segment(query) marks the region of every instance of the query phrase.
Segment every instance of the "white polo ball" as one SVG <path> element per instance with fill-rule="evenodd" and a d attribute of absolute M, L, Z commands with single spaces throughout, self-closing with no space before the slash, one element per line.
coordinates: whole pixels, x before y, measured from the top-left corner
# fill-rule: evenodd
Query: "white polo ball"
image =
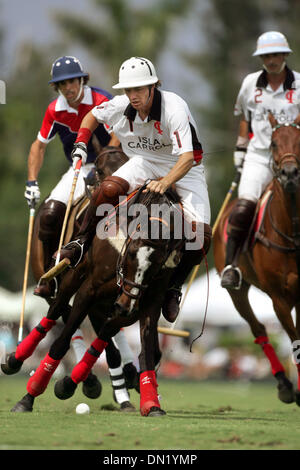
<path fill-rule="evenodd" d="M 81 403 L 77 405 L 76 410 L 76 414 L 82 415 L 87 414 L 91 413 L 90 412 L 90 409 L 88 405 L 84 403 Z"/>

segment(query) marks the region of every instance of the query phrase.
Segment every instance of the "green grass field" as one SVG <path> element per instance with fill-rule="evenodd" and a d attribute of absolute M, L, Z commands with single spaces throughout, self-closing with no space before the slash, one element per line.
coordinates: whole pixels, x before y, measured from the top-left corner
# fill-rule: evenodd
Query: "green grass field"
<path fill-rule="evenodd" d="M 54 380 L 52 380 L 46 392 L 36 399 L 33 413 L 11 413 L 10 409 L 26 392 L 27 376 L 0 376 L 0 449 L 19 450 L 35 449 L 52 450 L 86 450 L 90 449 L 103 450 L 167 450 L 171 449 L 200 450 L 246 449 L 273 450 L 300 449 L 300 409 L 294 404 L 286 405 L 277 400 L 276 382 L 248 384 L 237 382 L 185 382 L 159 379 L 159 392 L 162 397 L 161 405 L 168 415 L 158 418 L 149 418 L 141 417 L 139 412 L 125 413 L 100 409 L 105 405 L 114 405 L 112 398 L 112 391 L 109 381 L 103 381 L 103 392 L 100 398 L 96 400 L 86 399 L 79 387 L 72 398 L 66 401 L 61 401 L 55 398 L 53 391 Z M 92 411 L 89 415 L 80 416 L 75 414 L 75 406 L 81 402 L 88 403 Z M 138 410 L 140 396 L 133 390 L 131 396 L 132 402 Z"/>

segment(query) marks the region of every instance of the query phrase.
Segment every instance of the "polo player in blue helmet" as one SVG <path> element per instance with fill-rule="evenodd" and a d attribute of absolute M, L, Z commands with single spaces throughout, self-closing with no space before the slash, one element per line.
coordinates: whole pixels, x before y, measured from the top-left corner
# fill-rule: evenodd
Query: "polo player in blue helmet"
<path fill-rule="evenodd" d="M 43 244 L 44 262 L 44 270 L 48 270 L 51 263 L 51 258 L 58 246 L 62 224 L 73 181 L 74 174 L 71 153 L 82 119 L 93 107 L 111 99 L 113 95 L 102 89 L 88 86 L 89 74 L 84 71 L 78 59 L 72 56 L 64 56 L 59 58 L 53 63 L 51 71 L 51 78 L 49 82 L 60 95 L 50 103 L 45 113 L 41 127 L 35 140 L 31 146 L 28 158 L 28 176 L 26 184 L 25 197 L 29 205 L 40 202 L 40 191 L 38 183 L 38 176 L 42 166 L 47 145 L 58 134 L 63 146 L 64 152 L 69 164 L 69 169 L 61 178 L 46 200 L 41 210 L 39 237 Z M 95 150 L 92 143 L 88 149 L 87 163 L 80 171 L 74 195 L 74 201 L 84 195 L 84 179 L 93 167 L 96 156 Z M 109 145 L 119 145 L 119 141 L 112 134 L 108 134 L 104 125 L 99 125 L 94 133 L 102 147 Z M 42 284 L 35 289 L 35 294 L 44 297 L 48 297 L 54 294 L 54 282 L 50 284 Z"/>

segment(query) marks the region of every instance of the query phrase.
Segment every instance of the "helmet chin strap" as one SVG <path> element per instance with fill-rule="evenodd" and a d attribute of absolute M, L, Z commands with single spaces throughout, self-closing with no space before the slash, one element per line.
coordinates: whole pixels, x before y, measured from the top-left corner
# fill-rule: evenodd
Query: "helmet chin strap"
<path fill-rule="evenodd" d="M 265 69 L 267 73 L 271 73 L 277 75 L 281 73 L 285 67 L 286 66 L 286 62 L 284 60 L 281 66 L 279 71 L 275 72 L 270 72 L 265 64 L 263 64 L 263 68 Z"/>
<path fill-rule="evenodd" d="M 148 91 L 149 93 L 148 98 L 146 104 L 147 106 L 150 100 L 151 96 L 152 85 L 149 85 L 148 87 Z"/>
<path fill-rule="evenodd" d="M 83 89 L 83 77 L 81 77 L 80 80 L 80 87 L 79 92 L 75 99 L 76 102 L 80 97 Z"/>

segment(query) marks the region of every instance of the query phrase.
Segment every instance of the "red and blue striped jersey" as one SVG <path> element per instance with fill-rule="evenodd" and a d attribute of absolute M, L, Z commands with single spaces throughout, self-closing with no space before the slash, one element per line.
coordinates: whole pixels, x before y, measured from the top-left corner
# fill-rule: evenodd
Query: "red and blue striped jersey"
<path fill-rule="evenodd" d="M 76 137 L 82 121 L 86 114 L 97 105 L 110 100 L 113 96 L 105 90 L 94 87 L 84 86 L 84 96 L 77 110 L 69 106 L 67 101 L 62 94 L 49 104 L 43 119 L 42 125 L 38 134 L 38 138 L 41 142 L 48 143 L 58 134 L 62 142 L 65 154 L 68 160 L 72 162 L 71 154 Z M 106 129 L 104 124 L 100 124 L 94 132 L 100 143 L 103 147 L 109 144 L 110 136 Z M 92 138 L 88 145 L 88 152 L 87 163 L 93 162 L 97 156 L 92 145 Z"/>

